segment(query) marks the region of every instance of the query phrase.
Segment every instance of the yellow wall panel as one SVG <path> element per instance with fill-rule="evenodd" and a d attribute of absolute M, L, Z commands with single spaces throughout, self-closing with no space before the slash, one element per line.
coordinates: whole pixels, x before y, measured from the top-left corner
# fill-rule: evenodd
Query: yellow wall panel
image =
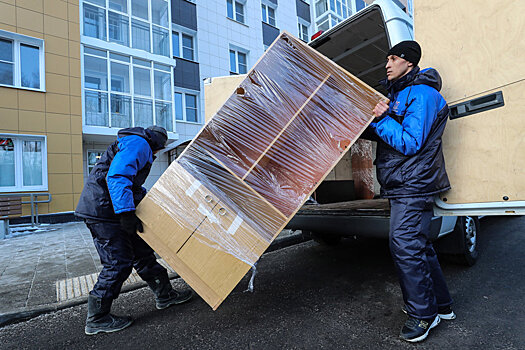
<path fill-rule="evenodd" d="M 82 190 L 84 185 L 84 178 L 83 174 L 74 174 L 72 175 L 73 183 L 73 193 L 81 193 Z"/>
<path fill-rule="evenodd" d="M 79 6 L 75 4 L 68 3 L 68 21 L 76 23 L 79 23 Z"/>
<path fill-rule="evenodd" d="M 69 75 L 73 77 L 77 77 L 80 78 L 81 69 L 80 68 L 80 60 L 78 59 L 70 58 L 69 61 Z"/>
<path fill-rule="evenodd" d="M 67 20 L 68 16 L 68 14 L 67 3 L 61 0 L 44 0 L 44 14 L 48 15 L 62 19 Z"/>
<path fill-rule="evenodd" d="M 73 41 L 69 41 L 69 57 L 72 58 L 80 59 L 80 44 L 77 42 Z"/>
<path fill-rule="evenodd" d="M 63 134 L 47 133 L 48 139 L 48 153 L 64 153 L 71 154 L 72 147 L 71 144 L 71 136 L 68 134 Z"/>
<path fill-rule="evenodd" d="M 69 95 L 69 77 L 65 75 L 56 74 L 50 73 L 46 73 L 46 89 L 47 93 L 56 93 L 65 95 Z"/>
<path fill-rule="evenodd" d="M 0 130 L 8 131 L 18 131 L 18 109 L 14 109 L 0 108 Z"/>
<path fill-rule="evenodd" d="M 68 23 L 69 35 L 69 39 L 73 41 L 80 41 L 80 28 L 78 23 L 74 22 L 70 22 Z"/>
<path fill-rule="evenodd" d="M 5 3 L 0 3 L 0 23 L 6 24 L 12 26 L 16 26 L 16 7 Z"/>
<path fill-rule="evenodd" d="M 74 115 L 80 115 L 82 114 L 81 97 L 79 96 L 70 96 L 70 113 Z"/>
<path fill-rule="evenodd" d="M 46 34 L 48 34 L 67 39 L 68 37 L 68 23 L 66 20 L 53 17 L 52 16 L 44 15 L 44 29 Z"/>
<path fill-rule="evenodd" d="M 5 3 L 11 5 L 15 5 L 15 0 L 0 0 L 0 3 Z"/>
<path fill-rule="evenodd" d="M 84 163 L 83 157 L 81 153 L 77 153 L 76 155 L 75 153 L 71 155 L 72 161 L 72 167 L 73 173 L 78 173 L 76 174 L 82 173 L 83 175 L 83 161 Z"/>
<path fill-rule="evenodd" d="M 45 43 L 45 51 L 48 53 L 52 53 L 58 55 L 64 56 L 68 56 L 69 54 L 69 41 L 66 39 L 60 38 L 52 35 L 46 34 L 44 35 Z"/>
<path fill-rule="evenodd" d="M 81 154 L 83 150 L 82 149 L 82 136 L 80 135 L 70 135 L 71 139 L 72 151 L 72 153 L 79 154 Z"/>
<path fill-rule="evenodd" d="M 71 154 L 56 154 L 48 152 L 48 174 L 68 174 L 72 173 L 72 159 Z"/>
<path fill-rule="evenodd" d="M 46 130 L 46 126 L 45 113 L 40 111 L 36 111 L 20 110 L 19 113 L 19 129 L 21 133 L 28 132 L 37 132 L 45 135 Z"/>
<path fill-rule="evenodd" d="M 0 108 L 6 108 L 17 109 L 18 107 L 18 90 L 16 89 L 10 88 L 0 87 Z"/>
<path fill-rule="evenodd" d="M 0 22 L 0 30 L 3 30 L 11 32 L 16 32 L 16 27 Z M 1 7 L 0 10 L 1 12 Z"/>
<path fill-rule="evenodd" d="M 46 93 L 31 91 L 22 89 L 18 89 L 18 101 L 20 110 L 30 110 L 44 112 L 45 110 L 45 99 Z"/>
<path fill-rule="evenodd" d="M 75 207 L 73 201 L 73 195 L 71 194 L 58 194 L 53 196 L 52 200 L 49 204 L 49 210 L 54 213 L 63 212 L 73 211 Z"/>
<path fill-rule="evenodd" d="M 16 0 L 16 6 L 37 12 L 43 13 L 43 0 Z"/>
<path fill-rule="evenodd" d="M 17 27 L 27 29 L 35 32 L 44 33 L 44 14 L 22 8 L 17 6 L 16 13 L 16 17 Z"/>
<path fill-rule="evenodd" d="M 74 193 L 73 196 L 73 205 L 75 209 L 79 201 L 80 197 L 80 193 Z"/>
<path fill-rule="evenodd" d="M 57 194 L 73 194 L 73 183 L 72 174 L 54 174 L 51 176 L 49 176 L 48 183 L 48 191 L 54 195 Z"/>
<path fill-rule="evenodd" d="M 46 111 L 53 113 L 69 114 L 70 110 L 69 97 L 66 95 L 57 94 L 48 92 L 46 95 Z"/>
<path fill-rule="evenodd" d="M 68 58 L 63 56 L 53 54 L 48 52 L 45 56 L 46 62 L 45 61 L 46 67 L 46 72 L 51 73 L 59 74 L 67 76 L 69 75 Z"/>
<path fill-rule="evenodd" d="M 69 134 L 71 132 L 71 128 L 70 115 L 62 114 L 46 113 L 46 129 L 51 132 L 61 133 L 65 133 Z"/>
<path fill-rule="evenodd" d="M 43 33 L 28 29 L 18 27 L 18 28 L 16 31 L 17 33 L 32 37 L 42 39 L 44 39 L 44 35 Z"/>
<path fill-rule="evenodd" d="M 77 134 L 80 135 L 82 134 L 82 117 L 80 116 L 71 115 L 71 133 L 77 135 Z"/>
<path fill-rule="evenodd" d="M 81 79 L 76 77 L 70 77 L 69 80 L 69 91 L 70 95 L 80 97 L 81 95 Z M 78 113 L 74 113 L 72 110 L 72 114 L 76 114 Z M 81 114 L 81 112 L 77 114 Z"/>

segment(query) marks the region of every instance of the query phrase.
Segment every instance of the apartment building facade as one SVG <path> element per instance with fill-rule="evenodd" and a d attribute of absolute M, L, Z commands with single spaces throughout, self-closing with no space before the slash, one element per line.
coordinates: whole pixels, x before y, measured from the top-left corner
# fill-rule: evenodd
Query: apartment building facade
<path fill-rule="evenodd" d="M 116 138 L 118 129 L 135 126 L 161 125 L 167 128 L 171 145 L 156 160 L 146 184 L 149 188 L 202 127 L 204 120 L 204 82 L 206 78 L 247 73 L 283 29 L 306 41 L 319 30 L 326 30 L 367 5 L 371 1 L 353 0 L 35 0 L 0 0 L 0 193 L 49 192 L 53 198 L 50 204 L 39 204 L 39 213 L 72 213 L 86 178 L 100 156 Z M 411 0 L 392 0 L 401 6 L 410 7 Z"/>
<path fill-rule="evenodd" d="M 80 49 L 79 16 L 78 1 L 54 0 L 0 0 L 0 193 L 50 192 L 52 196 L 52 202 L 39 205 L 39 213 L 56 213 L 72 211 L 83 187 L 82 124 Z M 24 214 L 29 214 L 29 206 L 24 206 Z"/>

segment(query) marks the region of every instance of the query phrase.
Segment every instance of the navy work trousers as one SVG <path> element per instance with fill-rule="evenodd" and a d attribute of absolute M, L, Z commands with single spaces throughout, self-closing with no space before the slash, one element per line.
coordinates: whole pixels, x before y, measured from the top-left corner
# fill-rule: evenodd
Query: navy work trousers
<path fill-rule="evenodd" d="M 453 304 L 435 252 L 429 239 L 432 214 L 433 197 L 426 197 L 404 198 L 390 199 L 391 212 L 390 227 L 390 248 L 399 279 L 406 308 L 409 315 L 418 319 L 434 318 L 437 314 L 437 308 Z"/>
<path fill-rule="evenodd" d="M 111 299 L 116 299 L 120 292 L 122 285 L 131 273 L 133 267 L 144 281 L 152 280 L 162 274 L 167 274 L 166 269 L 159 264 L 156 259 L 153 250 L 135 233 L 130 235 L 123 231 L 119 223 L 103 222 L 90 222 L 86 224 L 92 234 L 93 240 L 101 261 L 103 268 L 93 289 L 90 294 L 100 298 Z"/>

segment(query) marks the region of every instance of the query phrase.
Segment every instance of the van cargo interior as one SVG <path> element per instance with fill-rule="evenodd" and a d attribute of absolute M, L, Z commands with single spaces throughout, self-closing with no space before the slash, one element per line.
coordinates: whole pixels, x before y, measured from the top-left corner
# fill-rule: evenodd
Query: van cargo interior
<path fill-rule="evenodd" d="M 388 52 L 390 45 L 387 31 L 380 7 L 372 5 L 341 23 L 310 43 L 310 46 L 323 54 L 351 73 L 356 76 L 375 89 L 386 95 L 386 91 L 379 82 L 379 81 L 385 78 L 386 53 Z"/>

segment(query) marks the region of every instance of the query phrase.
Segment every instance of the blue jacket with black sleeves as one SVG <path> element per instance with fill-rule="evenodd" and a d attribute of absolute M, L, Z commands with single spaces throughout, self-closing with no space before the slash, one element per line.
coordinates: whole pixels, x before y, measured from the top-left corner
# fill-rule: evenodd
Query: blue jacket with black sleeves
<path fill-rule="evenodd" d="M 75 213 L 79 217 L 89 220 L 102 221 L 119 221 L 118 214 L 135 210 L 136 206 L 146 194 L 146 189 L 142 187 L 150 171 L 154 158 L 152 149 L 156 147 L 156 135 L 149 130 L 141 127 L 136 127 L 119 130 L 117 141 L 110 145 L 101 157 L 89 175 L 79 200 Z"/>
<path fill-rule="evenodd" d="M 437 71 L 432 68 L 421 70 L 416 67 L 407 74 L 394 82 L 384 81 L 390 101 L 388 112 L 376 123 L 370 124 L 379 138 L 375 162 L 378 181 L 381 186 L 381 196 L 385 198 L 410 197 L 432 195 L 450 189 L 450 185 L 446 171 L 444 158 L 442 150 L 442 135 L 445 128 L 449 113 L 448 105 L 439 92 L 441 88 L 441 79 Z"/>

